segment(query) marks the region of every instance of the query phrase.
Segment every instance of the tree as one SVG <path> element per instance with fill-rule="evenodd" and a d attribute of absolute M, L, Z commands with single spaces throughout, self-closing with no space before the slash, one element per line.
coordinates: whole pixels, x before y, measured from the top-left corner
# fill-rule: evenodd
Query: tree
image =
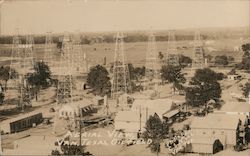
<path fill-rule="evenodd" d="M 232 56 L 228 56 L 228 61 L 230 62 L 232 62 L 236 59 Z"/>
<path fill-rule="evenodd" d="M 57 150 L 52 150 L 51 155 L 54 156 L 64 156 L 68 155 L 69 156 L 73 155 L 82 156 L 92 156 L 92 154 L 88 152 L 85 152 L 85 146 L 71 145 L 61 145 L 61 151 L 64 153 L 61 153 Z"/>
<path fill-rule="evenodd" d="M 161 120 L 157 114 L 152 115 L 154 116 L 149 116 L 149 118 L 146 122 L 145 131 L 142 136 L 146 140 L 151 139 L 152 141 L 152 142 L 149 146 L 152 152 L 159 154 L 160 150 L 160 145 L 163 141 L 163 140 L 167 138 L 167 136 L 169 128 L 166 123 L 161 121 Z"/>
<path fill-rule="evenodd" d="M 207 62 L 211 62 L 213 58 L 213 56 L 212 56 L 209 54 L 204 57 L 209 61 Z"/>
<path fill-rule="evenodd" d="M 128 68 L 129 72 L 130 80 L 136 80 L 136 75 L 134 66 L 130 63 L 128 63 Z"/>
<path fill-rule="evenodd" d="M 4 101 L 5 96 L 3 92 L 1 92 L 0 95 L 0 105 L 2 105 Z"/>
<path fill-rule="evenodd" d="M 170 66 L 172 65 L 164 66 L 166 65 L 162 66 L 161 72 L 161 74 L 162 72 L 161 77 L 163 81 L 166 80 L 170 83 L 173 83 L 174 94 L 176 89 L 183 89 L 183 85 L 182 84 L 186 82 L 186 80 L 184 76 L 185 75 L 181 73 L 181 67 L 179 66 Z"/>
<path fill-rule="evenodd" d="M 244 96 L 247 97 L 248 97 L 248 96 L 250 92 L 250 82 L 246 83 L 242 89 L 243 93 Z"/>
<path fill-rule="evenodd" d="M 237 65 L 236 67 L 240 69 L 248 70 L 249 72 L 250 68 L 250 43 L 246 43 L 248 44 L 243 44 L 242 47 L 243 52 L 244 52 L 241 63 L 237 64 Z"/>
<path fill-rule="evenodd" d="M 220 56 L 216 56 L 215 59 L 215 65 L 220 65 L 225 66 L 229 64 L 228 59 L 228 57 L 224 55 L 218 55 Z"/>
<path fill-rule="evenodd" d="M 191 80 L 190 84 L 191 86 L 187 88 L 186 89 L 186 101 L 193 106 L 198 106 L 206 104 L 211 99 L 216 101 L 218 103 L 221 96 L 221 92 L 222 92 L 219 82 L 218 84 L 219 77 L 220 78 L 219 74 L 215 72 L 208 68 L 204 68 L 206 69 L 200 69 L 196 70 L 194 77 Z"/>
<path fill-rule="evenodd" d="M 108 76 L 109 74 L 105 67 L 104 67 L 100 65 L 95 66 L 95 67 L 90 69 L 90 71 L 87 76 L 87 83 L 97 94 L 102 95 L 109 94 L 111 91 L 111 85 L 109 76 Z"/>
<path fill-rule="evenodd" d="M 192 63 L 192 59 L 190 57 L 182 55 L 180 55 L 179 59 L 179 63 L 182 67 L 186 67 L 190 64 Z"/>
<path fill-rule="evenodd" d="M 12 79 L 17 78 L 18 74 L 17 74 L 16 70 L 12 69 L 11 70 L 9 66 L 1 66 L 0 69 L 0 79 L 4 81 L 5 82 L 4 89 L 6 92 L 7 88 L 7 83 L 9 79 Z"/>
<path fill-rule="evenodd" d="M 38 99 L 37 95 L 40 90 L 40 89 L 44 89 L 49 87 L 50 86 L 51 76 L 51 72 L 48 65 L 41 61 L 42 62 L 37 62 L 34 66 L 34 68 L 35 72 L 27 75 L 27 80 L 29 85 L 30 84 L 34 93 L 35 93 L 36 99 L 36 100 Z"/>

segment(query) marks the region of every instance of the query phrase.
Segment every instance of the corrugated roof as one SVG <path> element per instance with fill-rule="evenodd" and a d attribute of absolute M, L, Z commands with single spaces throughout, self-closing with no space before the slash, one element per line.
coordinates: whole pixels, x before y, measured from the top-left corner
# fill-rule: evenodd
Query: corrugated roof
<path fill-rule="evenodd" d="M 220 114 L 210 114 L 205 117 L 195 117 L 192 122 L 190 126 L 192 130 L 193 129 L 195 128 L 202 129 L 227 129 L 236 130 L 238 125 L 238 120 L 239 122 L 240 116 L 238 115 Z"/>

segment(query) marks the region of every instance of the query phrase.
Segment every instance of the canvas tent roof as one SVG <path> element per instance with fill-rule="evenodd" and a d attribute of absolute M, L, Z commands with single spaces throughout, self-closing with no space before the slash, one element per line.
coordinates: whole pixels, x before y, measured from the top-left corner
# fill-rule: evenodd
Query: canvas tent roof
<path fill-rule="evenodd" d="M 238 125 L 238 122 L 240 117 L 237 115 L 219 114 L 210 114 L 205 117 L 195 117 L 192 122 L 190 126 L 192 130 L 193 129 L 195 128 L 202 129 L 225 129 L 236 130 Z"/>

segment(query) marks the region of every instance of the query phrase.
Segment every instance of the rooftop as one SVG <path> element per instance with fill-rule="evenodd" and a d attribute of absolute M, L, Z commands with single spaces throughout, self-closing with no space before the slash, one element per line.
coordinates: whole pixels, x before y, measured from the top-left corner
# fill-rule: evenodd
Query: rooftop
<path fill-rule="evenodd" d="M 191 129 L 223 129 L 236 130 L 237 128 L 240 117 L 239 115 L 229 114 L 210 114 L 205 117 L 195 117 L 190 125 Z"/>
<path fill-rule="evenodd" d="M 116 114 L 115 121 L 123 121 L 136 122 L 140 122 L 140 113 L 135 111 L 120 111 Z M 146 122 L 146 114 L 142 113 L 141 114 L 141 120 L 142 122 Z"/>
<path fill-rule="evenodd" d="M 5 120 L 2 122 L 1 121 L 1 125 L 12 123 L 16 121 L 24 119 L 37 114 L 42 113 L 39 111 L 32 111 L 32 112 L 21 114 L 20 114 L 16 117 Z"/>
<path fill-rule="evenodd" d="M 141 110 L 142 113 L 148 110 L 149 114 L 150 115 L 156 113 L 158 114 L 161 119 L 163 115 L 164 114 L 169 111 L 170 111 L 173 103 L 178 103 L 178 101 L 174 101 L 169 99 L 164 98 L 166 99 L 158 99 L 154 100 L 144 99 L 136 99 L 133 104 L 132 106 L 132 110 L 135 111 Z"/>
<path fill-rule="evenodd" d="M 66 108 L 70 109 L 74 109 L 83 108 L 89 106 L 93 104 L 93 102 L 87 99 L 83 99 L 85 100 L 76 101 L 69 103 L 63 105 L 62 108 L 64 109 L 68 109 Z"/>

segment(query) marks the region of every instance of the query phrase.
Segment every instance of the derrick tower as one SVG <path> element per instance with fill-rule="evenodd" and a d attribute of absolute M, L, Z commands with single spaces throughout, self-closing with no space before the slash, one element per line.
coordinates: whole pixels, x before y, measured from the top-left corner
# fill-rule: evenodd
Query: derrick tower
<path fill-rule="evenodd" d="M 51 32 L 47 32 L 45 40 L 45 49 L 44 58 L 43 58 L 44 60 L 47 64 L 48 65 L 51 67 L 54 65 L 53 62 L 53 53 L 52 55 L 53 49 L 53 39 L 51 35 Z"/>
<path fill-rule="evenodd" d="M 9 88 L 11 88 L 18 91 L 18 96 L 19 100 L 18 107 L 22 108 L 22 111 L 26 105 L 27 106 L 31 105 L 30 101 L 31 99 L 31 95 L 30 88 L 27 83 L 27 75 L 33 72 L 34 63 L 33 56 L 34 43 L 33 36 L 30 35 L 26 36 L 26 43 L 22 44 L 20 39 L 18 35 L 13 37 L 12 51 L 11 56 L 11 60 L 9 74 L 11 80 L 9 84 L 8 83 Z M 19 76 L 17 76 L 15 72 L 17 72 Z M 11 93 L 10 89 L 9 92 Z"/>
<path fill-rule="evenodd" d="M 81 65 L 83 58 L 82 52 L 81 41 L 81 35 L 78 33 L 74 35 L 73 38 L 73 47 L 72 60 L 72 64 L 74 75 L 80 75 L 81 72 L 82 74 L 82 65 Z"/>
<path fill-rule="evenodd" d="M 66 34 L 61 38 L 62 44 L 62 49 L 60 55 L 60 60 L 58 70 L 58 74 L 57 93 L 56 111 L 56 115 L 54 121 L 53 133 L 56 133 L 56 126 L 59 114 L 59 109 L 60 109 L 62 105 L 68 103 L 69 105 L 72 101 L 73 80 L 72 75 L 72 57 L 71 53 L 73 50 L 72 37 L 71 37 L 67 34 Z"/>
<path fill-rule="evenodd" d="M 179 64 L 179 55 L 178 53 L 176 40 L 174 31 L 169 31 L 168 38 L 168 43 L 166 59 L 167 61 L 167 65 L 178 66 Z"/>
<path fill-rule="evenodd" d="M 129 73 L 128 66 L 126 63 L 124 49 L 124 43 L 123 39 L 124 39 L 123 33 L 117 33 L 116 38 L 114 59 L 114 63 L 112 73 L 113 75 L 112 80 L 111 95 L 113 99 L 118 99 L 119 96 L 123 94 L 126 94 L 131 92 L 131 88 L 130 79 Z"/>
<path fill-rule="evenodd" d="M 157 53 L 156 42 L 154 34 L 153 35 L 152 31 L 148 37 L 148 42 L 146 54 L 145 72 L 145 79 L 144 90 L 153 90 L 157 91 L 158 89 L 158 82 L 160 78 L 160 70 L 161 66 L 160 65 L 160 61 Z"/>
<path fill-rule="evenodd" d="M 73 49 L 72 40 L 73 39 L 67 34 L 63 37 L 62 44 L 62 50 L 61 54 L 60 59 L 58 78 L 57 95 L 57 103 L 60 104 L 65 103 L 69 103 L 71 102 L 72 86 L 72 57 L 71 53 Z"/>
<path fill-rule="evenodd" d="M 195 32 L 194 43 L 194 47 L 192 59 L 193 60 L 192 63 L 192 68 L 196 68 L 194 69 L 200 68 L 204 68 L 205 66 L 205 62 L 204 53 L 203 44 L 201 40 L 201 36 L 199 32 Z"/>

